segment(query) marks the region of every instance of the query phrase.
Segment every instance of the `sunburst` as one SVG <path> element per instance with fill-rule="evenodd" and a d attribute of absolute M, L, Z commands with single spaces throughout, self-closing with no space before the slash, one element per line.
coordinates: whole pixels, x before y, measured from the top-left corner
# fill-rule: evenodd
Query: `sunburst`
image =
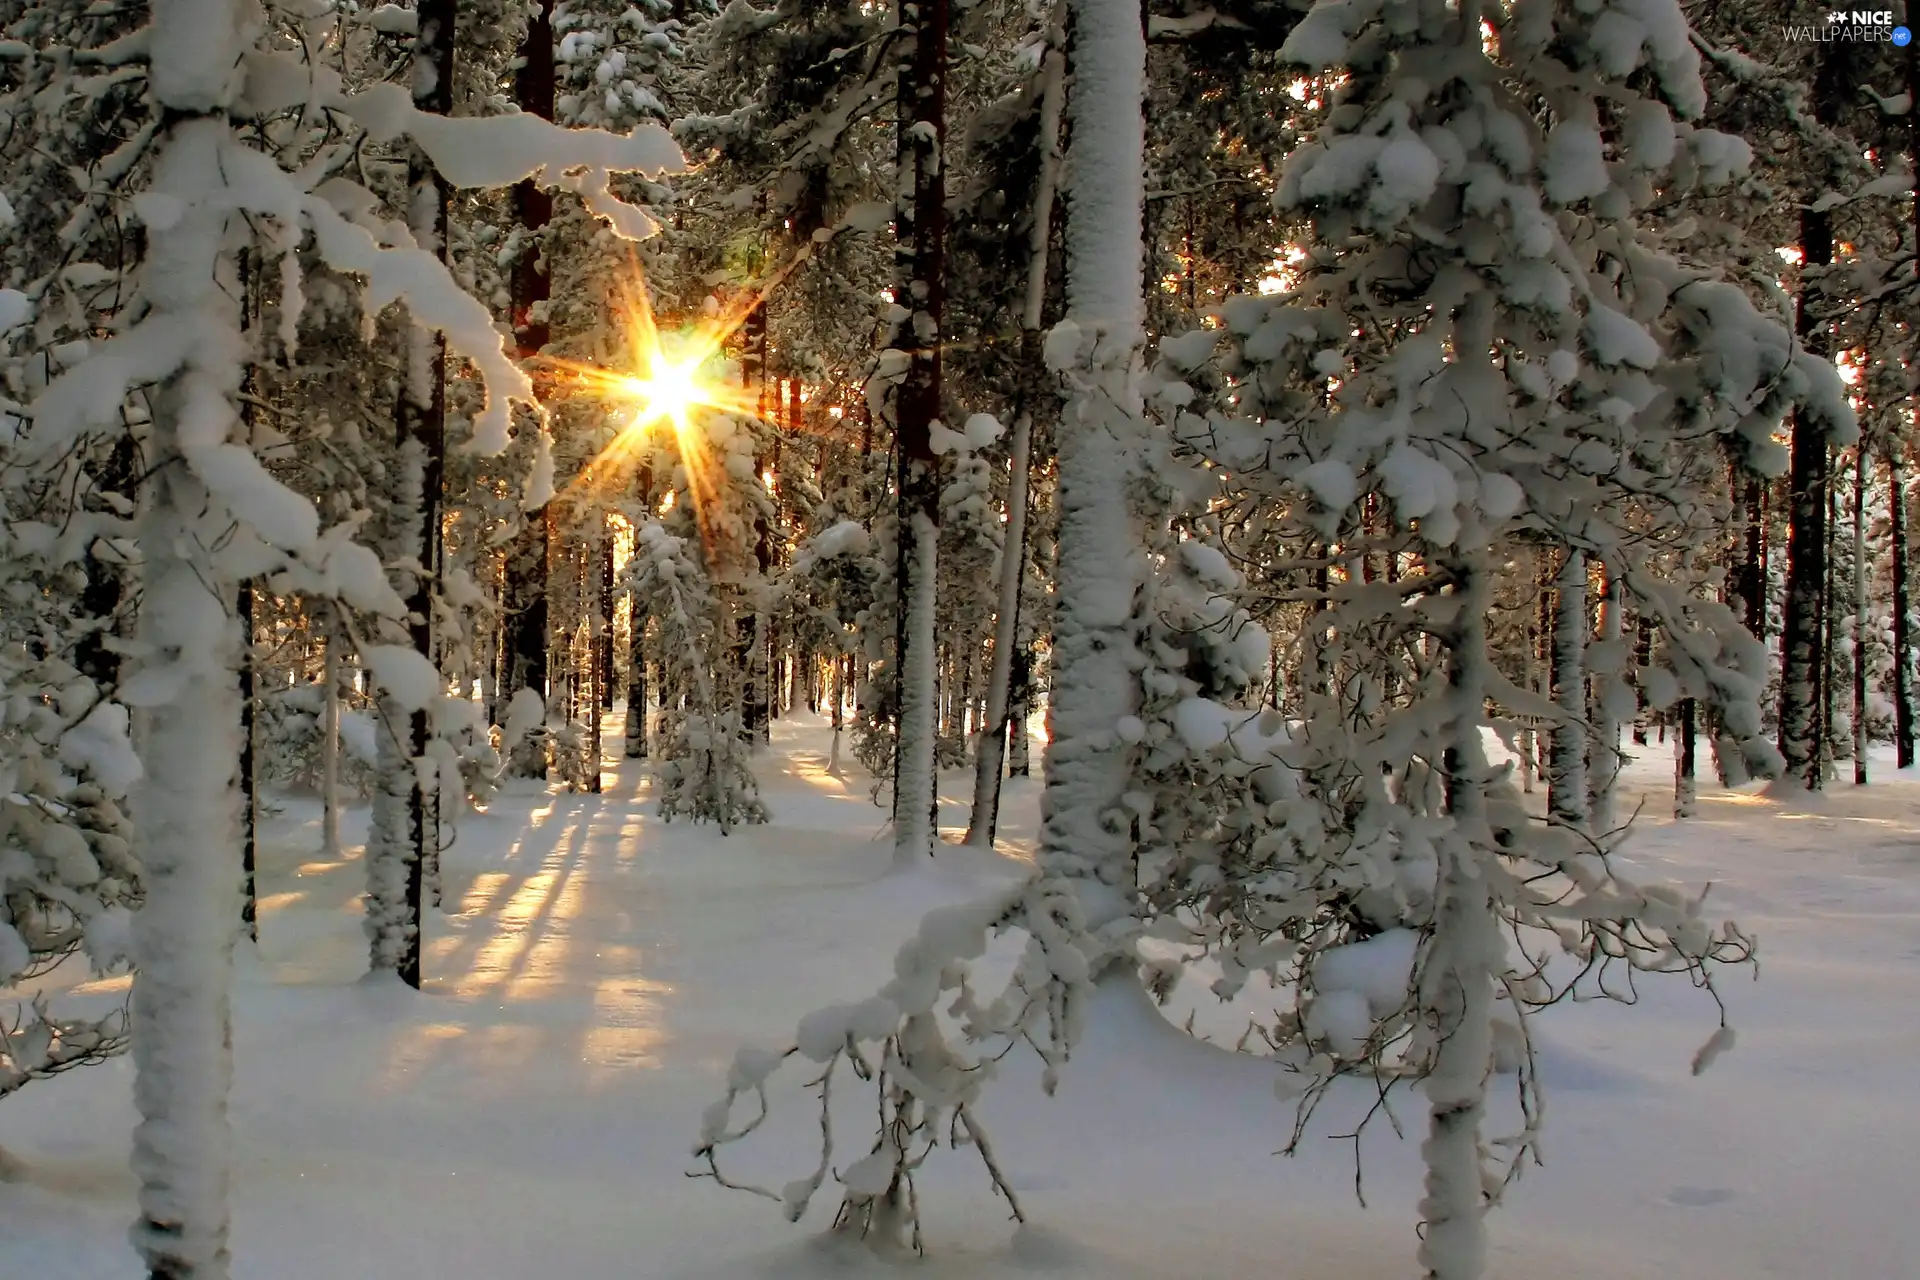
<path fill-rule="evenodd" d="M 625 367 L 618 370 L 546 356 L 545 361 L 572 377 L 576 389 L 612 404 L 635 406 L 611 448 L 629 452 L 657 425 L 668 424 L 684 442 L 703 409 L 735 414 L 753 414 L 757 407 L 751 389 L 726 382 L 719 367 L 722 350 L 762 299 L 757 291 L 745 291 L 722 314 L 666 335 L 660 332 L 642 275 L 636 260 L 627 276 L 616 283 L 616 313 L 626 339 Z"/>
<path fill-rule="evenodd" d="M 615 368 L 544 356 L 541 361 L 561 373 L 559 392 L 593 398 L 613 410 L 620 429 L 566 489 L 578 499 L 593 491 L 605 496 L 631 485 L 636 471 L 661 441 L 661 428 L 671 429 L 673 449 L 682 467 L 696 525 L 711 554 L 715 520 L 713 506 L 722 492 L 706 424 L 709 414 L 756 417 L 759 405 L 756 390 L 728 379 L 722 351 L 762 300 L 763 290 L 743 290 L 728 307 L 693 324 L 664 333 L 657 322 L 637 260 L 630 260 L 630 270 L 614 284 L 616 318 L 624 335 L 625 359 Z"/>

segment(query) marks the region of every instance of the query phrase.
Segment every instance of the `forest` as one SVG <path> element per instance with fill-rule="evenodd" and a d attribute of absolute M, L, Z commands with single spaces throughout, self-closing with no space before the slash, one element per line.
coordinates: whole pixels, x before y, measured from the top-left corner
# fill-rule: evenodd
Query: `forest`
<path fill-rule="evenodd" d="M 1850 1216 L 1718 1228 L 1714 1256 L 1527 1253 L 1571 1237 L 1519 1174 L 1586 1165 L 1555 1197 L 1637 1182 L 1659 1151 L 1616 1152 L 1547 1116 L 1617 1088 L 1616 1064 L 1664 1055 L 1650 1098 L 1723 1098 L 1725 1134 L 1765 1127 L 1814 1023 L 1843 1040 L 1920 991 L 1892 962 L 1920 949 L 1911 480 L 1920 374 L 1920 68 L 1904 10 L 1798 12 L 1737 0 L 714 0 L 0 0 L 0 1270 L 70 1279 L 568 1274 L 589 1277 L 1027 1276 L 1236 1280 L 1288 1256 L 1285 1228 L 1236 1253 L 1219 1228 L 1307 1188 L 1348 1215 L 1382 1176 L 1393 1248 L 1299 1210 L 1300 1280 L 1767 1273 L 1730 1260 L 1803 1248 Z M 1170 1212 L 1183 1252 L 1098 1251 L 1050 1124 L 1152 1165 L 1180 1146 L 1235 1209 Z M 529 1238 L 574 1233 L 546 1159 L 627 1187 L 587 1229 L 599 1255 L 425 1253 L 436 1215 L 518 1215 Z M 467 1204 L 414 1176 L 330 1183 L 391 1135 L 463 1185 L 497 1159 L 454 1135 L 490 1112 L 527 1167 Z M 1920 1247 L 1892 1200 L 1874 1227 L 1779 1275 L 1910 1276 Z M 814 1217 L 826 1244 L 749 1233 L 755 1260 L 661 1244 Z M 1873 1114 L 1887 1153 L 1920 1127 L 1912 1101 Z M 1668 1196 L 1694 1208 L 1749 1194 L 1721 1175 Z M 1100 1196 L 1145 1207 L 1160 1196 L 1138 1171 Z M 1859 1097 L 1880 1096 L 1879 1053 L 1860 1050 Z M 643 1175 L 596 1128 L 648 1148 Z M 1760 1213 L 1798 1213 L 1790 1181 Z"/>

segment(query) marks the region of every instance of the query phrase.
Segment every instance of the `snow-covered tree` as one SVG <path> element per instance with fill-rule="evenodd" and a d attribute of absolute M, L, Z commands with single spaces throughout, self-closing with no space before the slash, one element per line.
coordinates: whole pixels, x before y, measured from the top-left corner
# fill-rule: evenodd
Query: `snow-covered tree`
<path fill-rule="evenodd" d="M 348 522 L 322 532 L 315 507 L 268 474 L 238 413 L 244 377 L 266 334 L 241 328 L 239 269 L 243 247 L 278 265 L 275 342 L 294 347 L 304 306 L 301 248 L 308 236 L 326 268 L 364 277 L 370 314 L 397 300 L 473 362 L 489 393 L 474 423 L 474 447 L 497 451 L 506 441 L 509 397 L 529 398 L 529 384 L 507 359 L 485 312 L 408 233 L 373 216 L 369 191 L 332 171 L 354 148 L 292 173 L 281 166 L 336 123 L 381 146 L 407 134 L 453 186 L 501 186 L 538 171 L 553 185 L 589 186 L 610 168 L 670 168 L 679 158 L 663 135 L 570 134 L 538 121 L 458 121 L 419 111 L 406 90 L 388 84 L 350 95 L 338 74 L 297 52 L 323 43 L 334 17 L 324 12 L 289 18 L 307 39 L 280 41 L 242 0 L 156 0 L 149 28 L 126 48 L 126 63 L 145 62 L 145 92 L 155 114 L 151 176 L 122 208 L 145 227 L 145 251 L 114 330 L 34 398 L 23 447 L 34 464 L 51 468 L 84 441 L 133 433 L 150 474 L 134 532 L 141 585 L 136 655 L 118 693 L 140 716 L 136 731 L 144 773 L 132 793 L 133 853 L 144 873 L 145 901 L 132 926 L 137 972 L 132 1001 L 141 1215 L 134 1238 L 150 1272 L 180 1280 L 217 1280 L 227 1272 L 227 1090 L 231 1075 L 230 967 L 241 885 L 235 783 L 241 722 L 236 584 L 265 574 L 272 588 L 339 600 L 369 619 L 403 617 L 401 603 Z M 441 686 L 433 665 L 412 648 L 367 644 L 366 665 L 408 714 L 431 706 Z M 270 153 L 236 123 L 278 117 L 291 122 L 295 135 Z"/>
<path fill-rule="evenodd" d="M 804 1019 L 785 1054 L 746 1049 L 736 1059 L 726 1098 L 708 1109 L 697 1153 L 719 1178 L 718 1150 L 754 1129 L 728 1130 L 733 1102 L 743 1094 L 764 1095 L 766 1078 L 790 1055 L 822 1064 L 826 1078 L 845 1065 L 878 1084 L 882 1116 L 869 1154 L 838 1173 L 845 1193 L 837 1224 L 886 1248 L 920 1241 L 915 1172 L 933 1148 L 951 1139 L 972 1146 L 1017 1217 L 1022 1214 L 973 1107 L 998 1045 L 1024 1039 L 1040 1048 L 1050 1090 L 1081 1032 L 1094 980 L 1133 981 L 1126 959 L 1135 929 L 1134 845 L 1126 807 L 1138 750 L 1119 730 L 1140 698 L 1131 658 L 1144 559 L 1135 512 L 1141 453 L 1142 227 L 1145 44 L 1137 10 L 1114 0 L 1083 0 L 1074 7 L 1066 227 L 1068 314 L 1047 338 L 1047 362 L 1061 377 L 1065 400 L 1059 452 L 1060 564 L 1043 825 L 1035 877 L 1013 890 L 930 914 L 896 959 L 896 978 L 866 1003 L 824 1009 Z M 1026 934 L 1027 950 L 1001 995 L 982 1002 L 971 987 L 969 962 L 983 953 L 989 933 L 1010 928 Z M 797 1220 L 828 1176 L 830 1145 L 812 1174 L 768 1195 Z M 963 1025 L 951 1040 L 935 1005 L 947 1006 Z"/>
<path fill-rule="evenodd" d="M 1656 578 L 1626 551 L 1635 511 L 1691 512 L 1707 501 L 1694 458 L 1729 446 L 1744 466 L 1776 472 L 1784 461 L 1771 436 L 1790 404 L 1841 438 L 1852 426 L 1833 367 L 1796 350 L 1788 331 L 1688 257 L 1685 224 L 1650 212 L 1738 174 L 1748 154 L 1738 139 L 1687 123 L 1705 104 L 1685 15 L 1669 4 L 1588 15 L 1552 1 L 1500 8 L 1392 0 L 1315 6 L 1288 39 L 1286 54 L 1312 68 L 1345 70 L 1322 130 L 1289 161 L 1276 200 L 1312 221 L 1297 285 L 1271 297 L 1230 300 L 1217 330 L 1165 345 L 1166 404 L 1182 404 L 1193 381 L 1221 392 L 1181 412 L 1179 434 L 1231 476 L 1260 476 L 1304 536 L 1346 541 L 1374 503 L 1392 517 L 1384 548 L 1401 566 L 1391 582 L 1328 574 L 1326 605 L 1312 621 L 1329 683 L 1307 695 L 1297 741 L 1282 753 L 1301 778 L 1300 813 L 1273 818 L 1285 833 L 1244 931 L 1247 947 L 1305 934 L 1298 1050 L 1308 1095 L 1343 1062 L 1394 1058 L 1424 1078 L 1430 1112 L 1422 1264 L 1435 1280 L 1480 1276 L 1485 1264 L 1484 1211 L 1505 1179 L 1481 1139 L 1498 997 L 1520 1014 L 1550 998 L 1548 942 L 1583 964 L 1692 971 L 1743 952 L 1739 933 L 1710 927 L 1695 900 L 1643 890 L 1623 878 L 1578 822 L 1540 826 L 1488 755 L 1489 706 L 1530 711 L 1571 727 L 1587 713 L 1584 692 L 1543 703 L 1492 665 L 1486 618 L 1509 538 L 1533 532 L 1567 549 L 1558 626 L 1585 641 L 1585 561 L 1596 559 L 1665 637 L 1656 706 L 1682 694 L 1713 704 L 1730 745 L 1761 773 L 1780 763 L 1760 734 L 1761 656 L 1724 607 Z M 1406 977 L 1403 997 L 1382 1002 L 1370 974 L 1381 963 Z M 1501 942 L 1506 925 L 1519 925 L 1519 957 Z"/>
<path fill-rule="evenodd" d="M 754 466 L 760 425 L 713 410 L 687 422 L 653 453 L 653 466 L 671 474 L 665 514 L 638 512 L 633 555 L 628 564 L 626 588 L 638 618 L 651 619 L 660 668 L 659 692 L 662 711 L 652 758 L 658 780 L 660 816 L 715 822 L 724 833 L 740 822 L 765 822 L 768 815 L 751 768 L 742 707 L 742 673 L 734 658 L 742 630 L 752 625 L 751 603 L 761 594 L 751 532 L 770 501 Z"/>

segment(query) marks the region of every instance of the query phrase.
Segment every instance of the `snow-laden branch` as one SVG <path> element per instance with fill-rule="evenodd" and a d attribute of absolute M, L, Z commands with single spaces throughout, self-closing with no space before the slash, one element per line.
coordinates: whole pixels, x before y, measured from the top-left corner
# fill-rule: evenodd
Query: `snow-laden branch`
<path fill-rule="evenodd" d="M 652 235 L 659 227 L 647 214 L 610 194 L 609 175 L 621 171 L 655 176 L 686 171 L 684 157 L 670 135 L 656 124 L 640 124 L 626 136 L 599 129 L 569 129 L 528 113 L 484 118 L 445 116 L 417 109 L 407 91 L 397 84 L 384 84 L 332 104 L 361 125 L 375 142 L 389 142 L 404 134 L 425 152 L 443 179 L 459 188 L 501 188 L 528 179 L 543 187 L 558 187 L 579 193 L 591 211 L 608 219 L 618 235 L 637 240 Z"/>
<path fill-rule="evenodd" d="M 531 379 L 510 356 L 487 308 L 465 291 L 433 253 L 414 247 L 385 247 L 367 229 L 342 217 L 326 199 L 308 195 L 300 205 L 314 233 L 315 245 L 330 268 L 363 276 L 367 282 L 367 308 L 373 313 L 396 301 L 404 302 L 415 323 L 444 332 L 450 349 L 475 365 L 486 393 L 485 406 L 474 424 L 473 452 L 484 454 L 497 453 L 508 444 L 511 400 L 536 403 Z"/>

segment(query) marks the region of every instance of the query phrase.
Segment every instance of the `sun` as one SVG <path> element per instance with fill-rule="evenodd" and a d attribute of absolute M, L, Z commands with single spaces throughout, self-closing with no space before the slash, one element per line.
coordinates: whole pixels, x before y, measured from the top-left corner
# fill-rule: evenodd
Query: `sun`
<path fill-rule="evenodd" d="M 717 390 L 706 385 L 702 378 L 699 358 L 672 360 L 662 354 L 645 376 L 628 376 L 621 381 L 620 391 L 641 404 L 627 430 L 643 431 L 662 421 L 669 423 L 676 432 L 684 434 L 688 429 L 693 412 L 703 406 L 714 405 Z"/>
<path fill-rule="evenodd" d="M 634 405 L 633 418 L 623 423 L 614 447 L 624 453 L 636 447 L 653 429 L 665 423 L 685 446 L 704 410 L 738 415 L 755 413 L 758 406 L 748 388 L 730 383 L 718 369 L 724 345 L 738 330 L 750 305 L 673 331 L 663 331 L 654 315 L 636 263 L 629 277 L 614 282 L 614 314 L 626 338 L 624 368 L 610 368 L 549 357 L 545 361 L 568 374 L 575 389 L 618 409 Z"/>
<path fill-rule="evenodd" d="M 538 360 L 556 373 L 550 385 L 556 395 L 599 402 L 612 435 L 562 491 L 582 501 L 611 501 L 626 493 L 664 457 L 692 510 L 702 542 L 710 547 L 723 521 L 716 520 L 717 508 L 728 501 L 728 462 L 717 442 L 728 437 L 709 429 L 710 416 L 752 420 L 766 416 L 765 392 L 735 371 L 730 377 L 724 351 L 785 272 L 733 291 L 723 304 L 710 300 L 698 316 L 668 328 L 657 322 L 637 258 L 630 254 L 628 271 L 609 280 L 608 318 L 622 335 L 624 351 L 604 366 L 542 354 Z"/>

